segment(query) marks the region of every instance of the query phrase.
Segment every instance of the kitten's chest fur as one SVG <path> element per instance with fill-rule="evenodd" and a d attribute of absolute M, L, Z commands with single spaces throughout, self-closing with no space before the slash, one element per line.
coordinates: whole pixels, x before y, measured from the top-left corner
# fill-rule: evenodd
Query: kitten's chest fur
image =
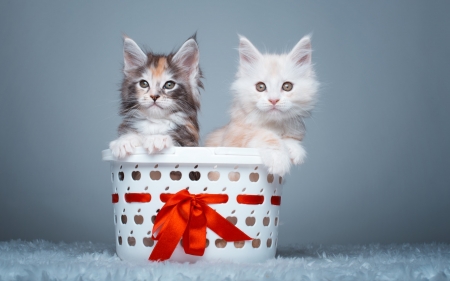
<path fill-rule="evenodd" d="M 139 133 L 145 135 L 150 135 L 169 134 L 169 132 L 173 130 L 176 126 L 175 122 L 171 120 L 165 119 L 145 119 L 141 120 L 136 120 L 133 125 L 134 129 Z"/>
<path fill-rule="evenodd" d="M 254 123 L 250 121 L 245 122 L 245 126 L 249 129 L 251 128 L 269 131 L 282 138 L 291 138 L 299 140 L 303 139 L 305 132 L 305 126 L 303 120 L 300 118 L 294 118 L 292 119 L 288 119 L 283 122 L 256 122 Z"/>

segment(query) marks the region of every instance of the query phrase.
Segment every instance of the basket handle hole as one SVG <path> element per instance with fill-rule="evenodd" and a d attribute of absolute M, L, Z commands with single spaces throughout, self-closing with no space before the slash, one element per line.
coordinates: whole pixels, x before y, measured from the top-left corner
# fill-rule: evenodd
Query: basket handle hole
<path fill-rule="evenodd" d="M 132 174 L 132 179 L 136 181 L 140 180 L 141 176 L 141 173 L 138 171 L 133 171 Z"/>
<path fill-rule="evenodd" d="M 237 217 L 233 216 L 230 216 L 226 218 L 228 221 L 234 225 L 236 225 L 238 220 Z"/>
<path fill-rule="evenodd" d="M 256 218 L 254 217 L 247 217 L 245 221 L 247 226 L 254 226 L 256 221 Z"/>
<path fill-rule="evenodd" d="M 153 180 L 160 180 L 161 178 L 161 172 L 159 171 L 151 171 L 150 174 L 150 178 Z"/>
<path fill-rule="evenodd" d="M 170 174 L 170 178 L 175 181 L 179 181 L 182 177 L 182 173 L 179 171 L 171 171 Z"/>
<path fill-rule="evenodd" d="M 261 240 L 259 239 L 253 239 L 252 242 L 252 247 L 255 248 L 259 248 L 261 244 Z"/>
<path fill-rule="evenodd" d="M 240 173 L 238 172 L 230 172 L 228 175 L 229 180 L 235 182 L 239 180 L 240 178 Z"/>
<path fill-rule="evenodd" d="M 154 245 L 154 240 L 150 237 L 145 237 L 144 236 L 143 241 L 144 246 L 149 247 L 153 247 Z"/>
<path fill-rule="evenodd" d="M 136 244 L 136 239 L 134 237 L 130 236 L 129 238 L 128 236 L 128 242 L 129 246 L 135 246 Z"/>
<path fill-rule="evenodd" d="M 190 180 L 194 181 L 198 181 L 199 180 L 201 176 L 200 172 L 196 171 L 191 171 L 189 174 L 189 176 Z"/>
<path fill-rule="evenodd" d="M 257 182 L 259 179 L 259 174 L 257 173 L 250 173 L 249 178 L 251 182 Z"/>
<path fill-rule="evenodd" d="M 216 247 L 219 248 L 225 248 L 227 244 L 227 243 L 228 242 L 223 239 L 216 239 L 215 242 Z"/>
<path fill-rule="evenodd" d="M 141 215 L 135 215 L 134 218 L 134 222 L 139 225 L 143 224 L 144 220 L 144 217 Z"/>
<path fill-rule="evenodd" d="M 217 181 L 220 177 L 220 173 L 216 171 L 210 171 L 208 174 L 208 179 L 211 181 Z"/>
<path fill-rule="evenodd" d="M 235 241 L 234 244 L 235 248 L 243 248 L 245 244 L 245 241 Z"/>

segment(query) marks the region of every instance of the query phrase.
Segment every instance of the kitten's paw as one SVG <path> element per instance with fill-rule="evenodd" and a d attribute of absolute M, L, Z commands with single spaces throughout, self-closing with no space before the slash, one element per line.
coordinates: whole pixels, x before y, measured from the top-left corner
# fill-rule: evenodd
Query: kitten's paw
<path fill-rule="evenodd" d="M 130 134 L 131 135 L 124 135 L 120 137 L 116 140 L 112 141 L 109 146 L 111 150 L 114 157 L 119 158 L 123 158 L 127 156 L 127 154 L 130 154 L 134 152 L 134 148 L 140 146 L 141 144 L 141 140 L 139 136 Z"/>
<path fill-rule="evenodd" d="M 283 176 L 289 171 L 291 163 L 291 159 L 286 151 L 282 151 L 275 149 L 261 149 L 260 152 L 261 157 L 264 164 L 268 169 L 269 173 L 278 175 Z"/>
<path fill-rule="evenodd" d="M 294 165 L 301 164 L 303 164 L 305 160 L 306 156 L 306 152 L 305 150 L 299 142 L 295 141 L 296 142 L 285 142 L 285 144 L 288 150 L 290 159 Z"/>
<path fill-rule="evenodd" d="M 149 154 L 154 153 L 173 146 L 172 138 L 168 135 L 151 135 L 153 136 L 148 136 L 144 138 L 143 145 L 143 147 L 147 150 Z"/>

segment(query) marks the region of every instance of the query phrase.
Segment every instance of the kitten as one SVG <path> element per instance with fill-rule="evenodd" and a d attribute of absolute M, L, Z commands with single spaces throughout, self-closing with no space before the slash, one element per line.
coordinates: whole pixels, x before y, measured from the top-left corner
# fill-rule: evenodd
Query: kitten
<path fill-rule="evenodd" d="M 229 124 L 213 132 L 207 138 L 205 146 L 245 147 L 259 148 L 263 163 L 267 166 L 269 172 L 282 176 L 289 171 L 291 164 L 302 164 L 307 154 L 301 144 L 305 131 L 304 118 L 309 116 L 314 104 L 319 83 L 317 82 L 311 60 L 311 42 L 309 36 L 304 36 L 289 53 L 280 55 L 268 54 L 261 54 L 246 37 L 240 37 L 239 53 L 240 63 L 236 78 L 231 88 L 234 96 L 231 108 L 231 120 Z"/>
<path fill-rule="evenodd" d="M 154 153 L 171 146 L 198 146 L 199 138 L 199 127 L 197 117 L 197 112 L 200 108 L 200 88 L 204 87 L 201 81 L 202 75 L 199 65 L 199 50 L 194 36 L 187 40 L 177 52 L 166 55 L 155 54 L 149 51 L 146 55 L 132 39 L 124 37 L 124 77 L 121 89 L 121 109 L 120 113 L 124 118 L 118 130 L 119 138 L 110 143 L 110 149 L 115 157 L 122 158 L 133 152 L 135 147 L 142 146 L 150 153 Z"/>

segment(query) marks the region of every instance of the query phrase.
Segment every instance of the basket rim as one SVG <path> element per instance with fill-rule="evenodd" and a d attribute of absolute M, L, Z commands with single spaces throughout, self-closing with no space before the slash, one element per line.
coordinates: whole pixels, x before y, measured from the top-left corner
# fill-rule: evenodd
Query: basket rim
<path fill-rule="evenodd" d="M 262 164 L 259 149 L 255 148 L 225 147 L 173 147 L 165 149 L 154 154 L 149 154 L 143 147 L 137 147 L 133 153 L 122 159 L 118 159 L 113 156 L 111 150 L 107 149 L 102 151 L 102 160 L 110 162 L 121 162 L 144 163 L 176 163 L 211 163 L 230 164 L 234 163 L 251 164 Z"/>

